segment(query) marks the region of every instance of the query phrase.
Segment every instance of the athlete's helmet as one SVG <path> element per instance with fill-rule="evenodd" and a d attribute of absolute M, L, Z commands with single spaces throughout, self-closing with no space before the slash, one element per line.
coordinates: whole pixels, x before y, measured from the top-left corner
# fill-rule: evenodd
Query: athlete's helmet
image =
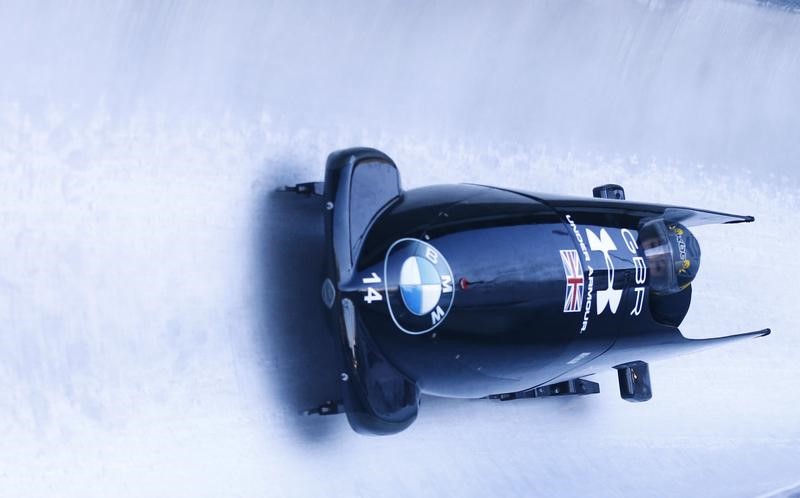
<path fill-rule="evenodd" d="M 639 244 L 643 249 L 647 263 L 651 289 L 658 294 L 672 294 L 680 291 L 688 287 L 695 277 L 699 269 L 701 253 L 697 240 L 687 228 L 679 223 L 669 222 L 658 219 L 646 223 L 639 229 Z"/>

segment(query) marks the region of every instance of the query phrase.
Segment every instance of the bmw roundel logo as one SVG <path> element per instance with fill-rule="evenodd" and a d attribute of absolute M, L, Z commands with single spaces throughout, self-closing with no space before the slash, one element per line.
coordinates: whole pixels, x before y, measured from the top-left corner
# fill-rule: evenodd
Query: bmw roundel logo
<path fill-rule="evenodd" d="M 431 331 L 443 321 L 452 306 L 454 295 L 452 271 L 443 255 L 432 245 L 416 239 L 405 238 L 399 240 L 392 245 L 386 255 L 384 272 L 385 276 L 387 302 L 391 316 L 397 326 L 403 331 L 410 334 L 421 334 Z"/>
<path fill-rule="evenodd" d="M 414 314 L 419 316 L 427 314 L 437 305 L 442 293 L 441 278 L 435 266 L 428 260 L 415 255 L 406 259 L 401 268 L 399 284 L 401 296 L 407 308 Z"/>

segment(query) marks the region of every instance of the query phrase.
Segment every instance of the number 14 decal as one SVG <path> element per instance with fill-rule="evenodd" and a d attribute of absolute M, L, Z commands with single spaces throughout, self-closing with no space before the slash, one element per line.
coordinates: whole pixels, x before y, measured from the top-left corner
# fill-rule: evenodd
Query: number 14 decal
<path fill-rule="evenodd" d="M 364 297 L 364 301 L 370 304 L 375 301 L 379 301 L 383 300 L 382 295 L 378 292 L 371 286 L 367 288 L 366 294 Z M 378 274 L 373 272 L 371 277 L 366 277 L 362 279 L 362 283 L 369 285 L 376 284 L 380 284 L 382 281 Z"/>

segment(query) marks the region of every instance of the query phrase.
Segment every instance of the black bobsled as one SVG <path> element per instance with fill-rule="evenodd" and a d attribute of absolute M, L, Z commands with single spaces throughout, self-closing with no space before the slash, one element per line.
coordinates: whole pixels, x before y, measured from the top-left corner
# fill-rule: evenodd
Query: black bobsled
<path fill-rule="evenodd" d="M 599 392 L 599 385 L 583 378 L 605 368 L 618 369 L 620 394 L 628 401 L 645 401 L 652 396 L 648 361 L 714 344 L 770 334 L 768 329 L 713 339 L 690 340 L 677 330 L 691 303 L 691 281 L 699 264 L 699 250 L 688 227 L 702 224 L 751 222 L 754 218 L 681 207 L 627 201 L 619 184 L 596 187 L 593 198 L 571 198 L 476 185 L 439 185 L 403 191 L 396 165 L 387 155 L 374 149 L 356 148 L 332 153 L 328 158 L 324 183 L 299 184 L 286 190 L 325 197 L 326 277 L 321 288 L 330 326 L 342 349 L 343 400 L 324 404 L 312 412 L 324 414 L 345 411 L 352 428 L 360 433 L 391 434 L 407 428 L 417 417 L 421 393 L 447 397 L 511 399 Z"/>

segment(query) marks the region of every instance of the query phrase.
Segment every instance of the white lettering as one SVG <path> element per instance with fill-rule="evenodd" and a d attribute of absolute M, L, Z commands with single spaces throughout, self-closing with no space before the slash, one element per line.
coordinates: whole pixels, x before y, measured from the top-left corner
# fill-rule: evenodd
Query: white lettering
<path fill-rule="evenodd" d="M 645 283 L 647 274 L 647 269 L 644 258 L 637 256 L 633 258 L 633 262 L 635 267 L 635 282 L 637 285 L 641 285 Z"/>
<path fill-rule="evenodd" d="M 641 313 L 644 302 L 645 292 L 645 287 L 635 287 L 636 297 L 636 302 L 634 308 L 629 315 L 633 316 L 637 316 Z"/>
<path fill-rule="evenodd" d="M 590 262 L 590 255 L 587 249 L 582 236 L 581 235 L 577 226 L 572 219 L 570 215 L 566 215 L 565 217 L 572 229 L 580 247 L 583 254 L 586 262 Z"/>
<path fill-rule="evenodd" d="M 432 312 L 431 313 L 432 322 L 434 325 L 444 317 L 444 312 L 441 307 L 437 305 L 436 309 Z"/>
<path fill-rule="evenodd" d="M 382 301 L 383 298 L 381 294 L 377 292 L 374 288 L 368 286 L 367 291 L 367 295 L 363 298 L 366 303 L 370 304 L 375 301 Z"/>
<path fill-rule="evenodd" d="M 681 234 L 677 234 L 676 236 L 678 244 L 679 252 L 679 256 L 681 260 L 685 260 L 687 256 L 685 243 Z"/>
<path fill-rule="evenodd" d="M 426 248 L 426 257 L 431 263 L 436 264 L 438 263 L 438 254 L 432 247 L 428 246 Z"/>
<path fill-rule="evenodd" d="M 452 292 L 453 289 L 452 284 L 452 280 L 450 276 L 451 275 L 441 275 L 440 278 L 441 276 L 442 293 L 448 293 Z"/>
<path fill-rule="evenodd" d="M 584 314 L 582 325 L 580 333 L 582 333 L 587 330 L 589 321 L 592 303 L 593 281 L 593 268 L 587 265 L 588 270 L 587 289 L 587 299 Z"/>
<path fill-rule="evenodd" d="M 638 245 L 636 239 L 631 231 L 627 229 L 622 229 L 621 232 L 622 237 L 628 249 L 631 253 L 635 254 L 637 253 Z"/>
<path fill-rule="evenodd" d="M 374 284 L 381 283 L 381 279 L 378 275 L 377 273 L 373 272 L 371 277 L 366 277 L 361 280 L 365 284 Z"/>

